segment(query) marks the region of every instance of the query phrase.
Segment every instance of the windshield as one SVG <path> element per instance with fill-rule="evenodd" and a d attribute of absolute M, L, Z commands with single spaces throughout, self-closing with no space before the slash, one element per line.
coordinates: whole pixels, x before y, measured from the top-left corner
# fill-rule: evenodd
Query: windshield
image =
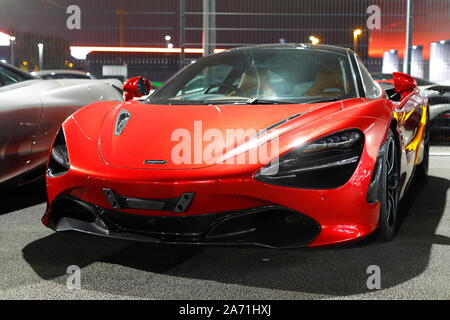
<path fill-rule="evenodd" d="M 414 78 L 416 81 L 418 86 L 421 86 L 432 85 L 436 83 L 420 78 L 414 77 Z"/>
<path fill-rule="evenodd" d="M 60 79 L 91 79 L 88 75 L 84 74 L 78 74 L 66 73 L 68 74 L 62 73 L 55 73 L 53 74 L 49 74 L 41 75 L 40 77 L 45 80 Z"/>
<path fill-rule="evenodd" d="M 271 102 L 276 103 L 303 103 L 352 98 L 356 96 L 355 89 L 347 55 L 327 51 L 294 47 L 290 48 L 256 48 L 235 50 L 209 56 L 201 59 L 186 68 L 176 75 L 146 101 L 152 104 L 204 104 L 245 103 L 251 100 L 254 104 Z"/>
<path fill-rule="evenodd" d="M 22 71 L 16 68 L 15 67 L 0 63 L 0 87 L 28 80 L 32 80 L 35 79 L 34 77 L 29 74 Z"/>

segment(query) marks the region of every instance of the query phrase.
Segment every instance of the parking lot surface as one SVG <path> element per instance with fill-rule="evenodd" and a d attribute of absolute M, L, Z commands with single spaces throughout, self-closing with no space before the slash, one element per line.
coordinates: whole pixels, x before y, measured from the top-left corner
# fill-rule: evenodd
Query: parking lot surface
<path fill-rule="evenodd" d="M 0 199 L 0 299 L 450 299 L 450 293 L 450 190 L 450 157 L 433 156 L 431 160 L 430 177 L 425 185 L 414 182 L 401 208 L 403 221 L 397 237 L 390 243 L 377 243 L 371 238 L 352 245 L 317 249 L 273 250 L 263 248 L 167 246 L 108 239 L 76 233 L 55 233 L 41 225 L 40 219 L 45 209 L 45 189 L 42 183 L 2 192 Z M 67 286 L 67 268 L 72 265 L 80 266 L 81 272 L 81 290 L 70 290 Z M 381 290 L 371 290 L 367 288 L 367 268 L 373 265 L 379 266 L 381 273 Z"/>

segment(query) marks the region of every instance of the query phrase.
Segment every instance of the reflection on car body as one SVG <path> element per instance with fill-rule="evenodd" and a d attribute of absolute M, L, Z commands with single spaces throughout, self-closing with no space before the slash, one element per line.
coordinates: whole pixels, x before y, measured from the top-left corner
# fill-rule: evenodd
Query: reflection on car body
<path fill-rule="evenodd" d="M 122 94 L 117 86 L 122 84 L 112 80 L 42 80 L 9 65 L 0 62 L 0 183 L 16 178 L 11 183 L 23 183 L 44 173 L 43 168 L 48 158 L 50 147 L 61 124 L 68 116 L 80 108 L 95 101 L 104 100 L 122 101 Z"/>

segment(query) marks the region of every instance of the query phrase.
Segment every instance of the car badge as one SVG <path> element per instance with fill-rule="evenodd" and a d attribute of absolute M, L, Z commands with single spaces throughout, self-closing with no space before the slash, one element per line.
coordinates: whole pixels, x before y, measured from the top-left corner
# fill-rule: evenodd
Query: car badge
<path fill-rule="evenodd" d="M 125 128 L 128 122 L 131 117 L 131 113 L 124 109 L 123 109 L 121 110 L 120 110 L 116 120 L 115 129 L 114 134 L 119 137 Z"/>
<path fill-rule="evenodd" d="M 167 160 L 146 160 L 145 159 L 144 164 L 155 164 L 160 165 L 167 164 Z"/>

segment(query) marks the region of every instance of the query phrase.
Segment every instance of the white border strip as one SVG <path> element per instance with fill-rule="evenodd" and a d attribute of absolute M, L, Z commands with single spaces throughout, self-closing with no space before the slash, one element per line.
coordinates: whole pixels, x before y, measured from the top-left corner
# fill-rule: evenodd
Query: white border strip
<path fill-rule="evenodd" d="M 434 151 L 436 152 L 430 152 L 430 155 L 433 156 L 450 156 L 450 151 L 444 152 L 438 152 Z"/>

